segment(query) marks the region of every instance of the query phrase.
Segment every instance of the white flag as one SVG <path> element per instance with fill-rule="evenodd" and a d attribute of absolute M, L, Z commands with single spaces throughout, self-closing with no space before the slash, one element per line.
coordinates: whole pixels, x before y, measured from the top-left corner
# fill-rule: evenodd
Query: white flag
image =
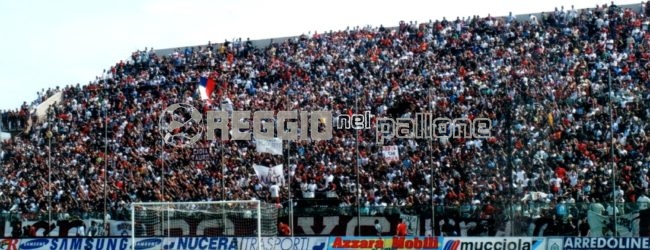
<path fill-rule="evenodd" d="M 404 220 L 404 221 L 407 226 L 407 235 L 412 235 L 417 236 L 419 231 L 419 216 L 414 215 L 400 214 L 400 218 Z"/>
<path fill-rule="evenodd" d="M 283 142 L 282 140 L 278 138 L 274 138 L 273 140 L 255 140 L 257 152 L 262 153 L 270 153 L 274 155 L 283 155 Z"/>
<path fill-rule="evenodd" d="M 260 180 L 264 185 L 270 185 L 274 182 L 281 186 L 285 185 L 284 172 L 283 165 L 282 164 L 271 167 L 267 167 L 262 165 L 253 164 L 254 171 Z"/>
<path fill-rule="evenodd" d="M 382 151 L 385 161 L 388 163 L 390 163 L 394 161 L 399 161 L 399 154 L 398 147 L 396 146 L 383 146 L 383 153 Z"/>
<path fill-rule="evenodd" d="M 640 222 L 639 213 L 630 213 L 628 214 L 620 214 L 616 216 L 617 223 L 616 224 L 616 229 L 619 237 L 639 237 L 639 226 Z M 591 237 L 601 237 L 607 235 L 611 235 L 613 229 L 610 222 L 613 216 L 605 216 L 597 213 L 589 209 L 587 219 L 591 229 Z"/>

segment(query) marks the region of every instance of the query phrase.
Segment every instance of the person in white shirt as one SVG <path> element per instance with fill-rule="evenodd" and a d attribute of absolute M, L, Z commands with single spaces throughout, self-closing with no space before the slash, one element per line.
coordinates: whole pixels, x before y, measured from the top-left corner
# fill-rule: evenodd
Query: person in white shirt
<path fill-rule="evenodd" d="M 650 198 L 644 193 L 642 193 L 639 197 L 636 202 L 637 202 L 640 211 L 641 210 L 645 210 L 649 208 L 650 206 Z"/>
<path fill-rule="evenodd" d="M 270 185 L 269 190 L 271 197 L 271 199 L 276 203 L 280 203 L 280 189 L 276 182 L 273 182 L 271 186 Z"/>
<path fill-rule="evenodd" d="M 380 220 L 375 220 L 375 224 L 374 227 L 378 237 L 381 237 L 383 232 L 382 226 L 380 222 L 378 221 Z"/>
<path fill-rule="evenodd" d="M 77 229 L 77 236 L 85 236 L 85 223 L 82 223 Z"/>

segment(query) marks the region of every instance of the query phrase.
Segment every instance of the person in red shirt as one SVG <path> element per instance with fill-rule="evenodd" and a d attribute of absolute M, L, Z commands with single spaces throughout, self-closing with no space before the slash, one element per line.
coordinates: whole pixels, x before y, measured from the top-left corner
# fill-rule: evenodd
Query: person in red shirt
<path fill-rule="evenodd" d="M 407 232 L 407 226 L 404 220 L 402 218 L 397 226 L 396 231 L 397 236 L 406 236 Z"/>

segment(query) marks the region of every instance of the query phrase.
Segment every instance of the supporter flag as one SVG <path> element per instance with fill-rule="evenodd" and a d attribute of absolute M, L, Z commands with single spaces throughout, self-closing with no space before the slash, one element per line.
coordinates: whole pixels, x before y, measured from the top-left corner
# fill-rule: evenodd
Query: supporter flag
<path fill-rule="evenodd" d="M 233 107 L 233 103 L 231 99 L 227 97 L 226 98 L 222 100 L 220 105 L 222 110 L 230 112 L 234 111 Z M 221 91 L 219 91 L 219 94 L 221 94 Z"/>
<path fill-rule="evenodd" d="M 390 163 L 395 161 L 399 161 L 399 151 L 397 147 L 398 146 L 383 146 L 383 155 L 386 162 L 390 164 Z"/>
<path fill-rule="evenodd" d="M 271 167 L 267 167 L 262 165 L 253 164 L 254 172 L 255 170 L 256 175 L 264 185 L 271 185 L 275 181 L 279 186 L 283 186 L 285 182 L 283 175 L 284 171 L 282 164 Z"/>
<path fill-rule="evenodd" d="M 273 155 L 283 155 L 283 142 L 282 140 L 278 138 L 274 138 L 273 140 L 255 140 L 256 147 L 256 151 L 259 153 L 269 153 Z"/>
<path fill-rule="evenodd" d="M 400 214 L 400 218 L 404 221 L 407 226 L 407 235 L 412 235 L 417 236 L 419 231 L 419 217 L 418 215 L 414 215 Z"/>
<path fill-rule="evenodd" d="M 201 77 L 199 83 L 199 90 L 200 96 L 202 100 L 209 100 L 212 93 L 213 93 L 216 84 L 215 81 L 212 77 Z"/>
<path fill-rule="evenodd" d="M 637 212 L 633 212 L 626 214 L 620 214 L 616 216 L 616 227 L 619 237 L 639 237 L 640 222 L 639 213 Z M 587 219 L 589 225 L 591 229 L 591 237 L 600 237 L 611 234 L 613 227 L 611 221 L 613 218 L 613 216 L 605 216 L 595 212 L 589 209 Z"/>

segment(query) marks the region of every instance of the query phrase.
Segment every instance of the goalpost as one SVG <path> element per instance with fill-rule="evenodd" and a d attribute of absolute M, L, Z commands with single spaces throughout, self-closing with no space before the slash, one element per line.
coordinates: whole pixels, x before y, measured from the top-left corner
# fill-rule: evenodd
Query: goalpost
<path fill-rule="evenodd" d="M 136 238 L 149 237 L 234 237 L 257 238 L 257 249 L 261 249 L 261 236 L 277 236 L 277 229 L 278 209 L 274 206 L 263 203 L 258 200 L 249 201 L 221 201 L 199 202 L 143 202 L 133 203 L 131 207 L 131 249 L 135 249 L 137 244 Z"/>

